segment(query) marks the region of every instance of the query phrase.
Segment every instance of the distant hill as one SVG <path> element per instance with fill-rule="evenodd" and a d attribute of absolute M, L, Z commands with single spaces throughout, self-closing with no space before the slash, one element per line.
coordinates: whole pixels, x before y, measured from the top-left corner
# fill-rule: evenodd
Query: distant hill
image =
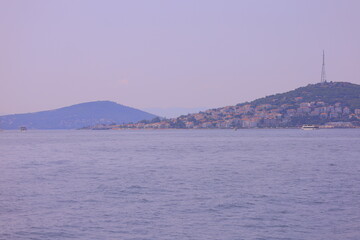
<path fill-rule="evenodd" d="M 78 104 L 53 110 L 31 113 L 0 116 L 0 128 L 5 129 L 17 129 L 21 126 L 25 126 L 29 129 L 75 129 L 98 124 L 120 124 L 133 122 L 137 122 L 143 120 L 150 120 L 158 116 L 146 112 L 109 101 L 98 101 L 94 102 L 90 102 Z"/>
<path fill-rule="evenodd" d="M 324 127 L 360 127 L 360 85 L 344 82 L 328 82 L 326 83 L 310 84 L 285 93 L 277 94 L 254 100 L 254 101 L 208 110 L 194 114 L 189 114 L 171 119 L 148 123 L 141 122 L 137 124 L 130 124 L 122 126 L 125 128 L 227 128 L 262 128 L 285 127 L 298 127 L 307 124 L 313 124 L 320 125 Z"/>

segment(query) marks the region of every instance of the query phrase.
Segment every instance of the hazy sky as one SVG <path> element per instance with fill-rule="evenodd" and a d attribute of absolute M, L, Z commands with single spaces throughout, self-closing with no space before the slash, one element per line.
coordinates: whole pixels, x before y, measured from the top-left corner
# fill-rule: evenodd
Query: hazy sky
<path fill-rule="evenodd" d="M 56 1 L 42 0 L 0 0 L 0 114 L 6 114 L 47 110 L 88 101 L 109 100 L 137 108 L 198 107 L 218 107 L 235 104 L 267 95 L 286 91 L 320 81 L 322 50 L 325 49 L 328 81 L 347 81 L 360 84 L 360 1 L 340 0 L 336 1 L 326 0 L 259 0 L 237 1 L 183 0 L 175 1 L 137 0 L 121 1 L 60 0 Z"/>

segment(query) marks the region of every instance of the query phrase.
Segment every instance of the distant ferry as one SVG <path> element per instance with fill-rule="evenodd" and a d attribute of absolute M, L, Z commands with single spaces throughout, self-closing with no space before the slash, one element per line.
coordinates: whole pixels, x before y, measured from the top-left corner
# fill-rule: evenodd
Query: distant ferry
<path fill-rule="evenodd" d="M 304 125 L 300 128 L 303 130 L 315 130 L 319 129 L 319 127 L 315 125 Z"/>
<path fill-rule="evenodd" d="M 21 128 L 20 126 L 20 131 L 26 131 L 28 129 L 26 127 L 22 126 Z"/>

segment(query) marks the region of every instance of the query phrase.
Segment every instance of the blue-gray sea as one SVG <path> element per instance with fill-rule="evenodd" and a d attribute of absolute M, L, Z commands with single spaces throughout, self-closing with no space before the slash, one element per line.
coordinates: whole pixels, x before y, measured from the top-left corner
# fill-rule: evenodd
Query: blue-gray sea
<path fill-rule="evenodd" d="M 250 130 L 146 130 L 106 131 L 69 130 L 65 131 L 0 131 L 0 239 L 65 239 L 178 240 L 192 239 L 196 240 L 275 239 L 299 240 L 304 239 L 328 240 L 337 239 L 360 240 L 360 129 L 303 131 L 297 129 Z"/>

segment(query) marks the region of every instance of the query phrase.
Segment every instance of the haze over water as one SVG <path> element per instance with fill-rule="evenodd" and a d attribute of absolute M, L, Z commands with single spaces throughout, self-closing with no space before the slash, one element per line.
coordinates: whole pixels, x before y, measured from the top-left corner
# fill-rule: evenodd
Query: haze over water
<path fill-rule="evenodd" d="M 0 133 L 1 168 L 0 181 L 0 239 L 195 239 L 360 239 L 360 161 L 360 130 L 330 130 L 308 131 L 284 130 L 201 130 L 127 131 L 28 131 L 23 133 L 16 131 L 4 131 Z"/>

